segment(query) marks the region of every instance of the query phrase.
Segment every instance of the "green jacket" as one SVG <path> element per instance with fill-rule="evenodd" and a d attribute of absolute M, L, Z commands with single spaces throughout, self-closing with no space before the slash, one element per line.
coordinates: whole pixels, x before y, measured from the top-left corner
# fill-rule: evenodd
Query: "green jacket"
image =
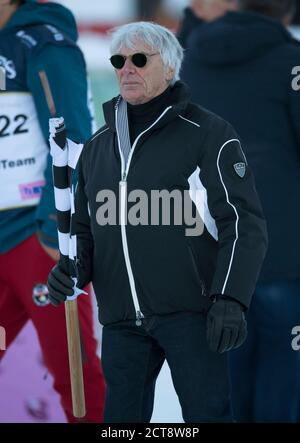
<path fill-rule="evenodd" d="M 71 12 L 61 5 L 54 3 L 39 4 L 29 0 L 17 10 L 5 27 L 0 32 L 0 64 L 11 63 L 16 72 L 15 78 L 7 78 L 6 89 L 9 93 L 31 92 L 37 112 L 39 124 L 43 135 L 48 145 L 48 123 L 51 116 L 46 100 L 45 95 L 39 75 L 39 71 L 44 70 L 47 75 L 55 105 L 57 116 L 63 116 L 65 120 L 69 138 L 79 142 L 85 142 L 92 133 L 92 118 L 88 102 L 88 86 L 85 62 L 81 51 L 76 44 L 78 36 L 75 20 Z M 44 176 L 46 183 L 43 189 L 41 200 L 37 206 L 0 211 L 0 254 L 9 251 L 37 231 L 43 244 L 54 247 L 58 246 L 52 175 L 52 162 L 49 154 Z M 8 138 L 0 135 L 0 144 L 6 142 Z M 19 143 L 16 135 L 11 143 Z M 5 113 L 5 109 L 1 109 L 1 114 Z M 1 163 L 1 148 L 0 150 L 0 165 Z"/>

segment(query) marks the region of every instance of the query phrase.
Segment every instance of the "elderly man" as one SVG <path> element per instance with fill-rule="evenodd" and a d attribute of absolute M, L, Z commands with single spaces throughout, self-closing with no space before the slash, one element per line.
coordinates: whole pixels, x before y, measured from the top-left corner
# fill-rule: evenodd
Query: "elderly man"
<path fill-rule="evenodd" d="M 266 227 L 252 177 L 236 133 L 228 123 L 208 111 L 190 103 L 187 87 L 178 80 L 183 51 L 175 36 L 168 30 L 155 24 L 141 22 L 122 26 L 113 33 L 110 59 L 119 81 L 120 95 L 104 105 L 106 124 L 85 144 L 79 166 L 79 179 L 76 196 L 76 230 L 78 238 L 78 267 L 79 287 L 92 280 L 99 306 L 99 318 L 103 326 L 102 361 L 107 387 L 105 422 L 149 422 L 151 418 L 156 380 L 165 358 L 170 366 L 173 382 L 182 407 L 185 422 L 231 422 L 226 351 L 241 345 L 246 335 L 244 311 L 249 305 L 266 249 Z M 151 223 L 129 223 L 134 192 L 143 191 L 149 198 L 154 190 L 189 194 L 203 221 L 201 235 L 186 236 L 185 223 L 154 221 L 156 213 L 151 213 Z M 73 282 L 57 265 L 51 272 L 48 282 L 52 303 L 57 304 L 73 293 Z M 104 223 L 105 213 L 111 209 L 103 199 L 101 194 L 105 189 L 112 194 L 119 209 L 119 222 Z M 176 211 L 181 205 L 174 204 Z"/>

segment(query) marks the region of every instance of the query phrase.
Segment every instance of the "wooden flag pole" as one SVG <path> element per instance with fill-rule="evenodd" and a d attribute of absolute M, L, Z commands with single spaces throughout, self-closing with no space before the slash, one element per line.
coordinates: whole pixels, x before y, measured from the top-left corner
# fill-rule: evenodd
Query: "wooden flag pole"
<path fill-rule="evenodd" d="M 69 363 L 73 414 L 75 418 L 83 418 L 86 414 L 84 388 L 81 347 L 77 299 L 74 299 L 65 301 L 65 308 L 68 349 Z M 56 110 L 48 79 L 45 71 L 40 71 L 39 74 L 44 91 L 49 110 L 52 117 L 56 117 Z"/>
<path fill-rule="evenodd" d="M 80 418 L 84 417 L 86 413 L 85 402 L 84 388 L 82 364 L 82 359 L 80 341 L 80 334 L 77 299 L 65 302 L 65 307 L 67 331 L 68 348 L 70 372 L 71 383 L 72 399 L 73 414 L 76 418 Z"/>

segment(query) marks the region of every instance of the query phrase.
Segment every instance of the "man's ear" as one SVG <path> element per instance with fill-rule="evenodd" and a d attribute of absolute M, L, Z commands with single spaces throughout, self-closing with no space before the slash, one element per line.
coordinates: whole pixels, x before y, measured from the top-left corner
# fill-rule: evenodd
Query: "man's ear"
<path fill-rule="evenodd" d="M 169 82 L 173 79 L 175 70 L 174 68 L 168 68 L 166 71 L 165 78 L 167 82 Z"/>

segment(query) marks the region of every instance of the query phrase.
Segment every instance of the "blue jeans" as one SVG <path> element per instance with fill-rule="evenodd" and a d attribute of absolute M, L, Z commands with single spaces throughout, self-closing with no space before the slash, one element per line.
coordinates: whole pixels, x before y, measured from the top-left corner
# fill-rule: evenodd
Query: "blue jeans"
<path fill-rule="evenodd" d="M 184 422 L 232 422 L 230 407 L 228 366 L 226 354 L 219 354 L 211 352 L 208 348 L 206 341 L 206 315 L 195 312 L 178 312 L 173 314 L 163 315 L 155 315 L 142 320 L 142 326 L 136 326 L 134 320 L 120 322 L 104 326 L 102 341 L 102 366 L 107 385 L 104 418 L 104 422 L 139 422 L 146 423 L 150 422 L 153 409 L 155 386 L 156 380 L 163 364 L 166 359 L 170 368 L 173 383 L 181 405 Z"/>
<path fill-rule="evenodd" d="M 272 284 L 261 284 L 257 286 L 251 306 L 247 315 L 248 327 L 248 336 L 246 341 L 240 349 L 230 352 L 230 367 L 232 390 L 232 403 L 235 420 L 239 422 L 300 422 L 300 351 L 294 351 L 291 345 L 292 337 L 291 332 L 294 326 L 300 326 L 300 281 L 288 281 Z"/>

